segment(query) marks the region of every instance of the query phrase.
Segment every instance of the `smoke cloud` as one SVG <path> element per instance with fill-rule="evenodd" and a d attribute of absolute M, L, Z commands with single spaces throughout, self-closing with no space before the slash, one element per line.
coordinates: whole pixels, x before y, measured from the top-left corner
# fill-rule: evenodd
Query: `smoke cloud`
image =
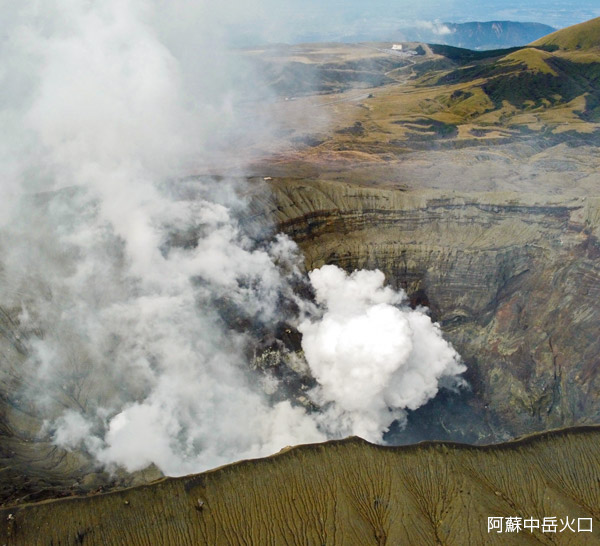
<path fill-rule="evenodd" d="M 209 177 L 186 182 L 173 182 L 181 176 L 220 161 L 229 173 L 240 168 L 239 153 L 224 146 L 244 131 L 257 138 L 268 129 L 239 115 L 241 100 L 257 99 L 256 79 L 234 88 L 228 75 L 244 65 L 225 52 L 224 38 L 216 29 L 227 11 L 201 2 L 193 9 L 178 1 L 187 18 L 170 5 L 138 1 L 101 3 L 51 2 L 23 7 L 14 3 L 2 46 L 8 69 L 2 75 L 4 89 L 12 91 L 2 113 L 3 206 L 1 306 L 15 315 L 27 353 L 24 363 L 7 360 L 2 365 L 22 377 L 22 399 L 31 401 L 46 420 L 45 432 L 66 448 L 84 447 L 103 463 L 116 463 L 134 471 L 154 461 L 167 474 L 192 472 L 241 458 L 266 455 L 288 444 L 326 439 L 306 412 L 284 401 L 271 406 L 246 372 L 249 335 L 231 330 L 222 319 L 222 308 L 237 310 L 245 317 L 267 325 L 277 320 L 278 305 L 288 289 L 280 265 L 289 243 L 281 237 L 258 244 L 239 225 L 236 217 L 245 204 L 237 197 L 235 179 L 217 182 Z M 239 5 L 242 14 L 252 7 Z"/>
<path fill-rule="evenodd" d="M 422 308 L 414 310 L 406 306 L 405 294 L 384 286 L 384 275 L 379 271 L 356 271 L 350 275 L 335 266 L 328 265 L 313 271 L 309 275 L 317 300 L 324 308 L 321 318 L 303 320 L 299 328 L 303 335 L 302 346 L 311 369 L 320 386 L 312 394 L 320 404 L 333 403 L 328 410 L 337 423 L 344 422 L 348 432 L 373 441 L 380 441 L 383 434 L 393 421 L 404 417 L 406 409 L 417 409 L 437 394 L 441 379 L 450 378 L 458 385 L 462 381 L 455 376 L 465 371 L 458 354 L 442 337 L 439 326 L 433 323 Z"/>
<path fill-rule="evenodd" d="M 327 409 L 313 414 L 287 400 L 272 402 L 265 392 L 279 388 L 272 377 L 260 383 L 249 371 L 249 349 L 257 343 L 255 330 L 273 330 L 280 321 L 295 319 L 284 311 L 286 300 L 309 309 L 292 291 L 290 279 L 298 273 L 296 246 L 284 237 L 259 236 L 239 220 L 246 206 L 238 191 L 249 144 L 271 145 L 272 123 L 251 117 L 243 105 L 270 98 L 257 76 L 226 49 L 231 13 L 260 19 L 269 12 L 268 4 L 241 2 L 213 8 L 209 3 L 120 1 L 84 2 L 71 1 L 9 2 L 3 13 L 0 84 L 3 88 L 0 143 L 2 182 L 0 241 L 0 308 L 14 323 L 13 351 L 2 351 L 0 366 L 3 378 L 20 378 L 16 402 L 45 421 L 41 433 L 66 449 L 85 449 L 104 466 L 120 465 L 133 472 L 155 462 L 168 475 L 195 472 L 235 460 L 269 454 L 286 445 L 320 441 L 351 432 L 377 440 L 391 421 L 435 395 L 439 379 L 463 371 L 456 355 L 422 311 L 411 312 L 399 306 L 403 297 L 384 287 L 381 273 L 361 272 L 348 277 L 331 267 L 310 274 L 324 313 L 308 313 L 301 325 L 305 355 L 320 386 L 312 396 Z M 229 173 L 226 179 L 207 176 L 183 177 L 216 169 Z"/>
<path fill-rule="evenodd" d="M 438 21 L 416 21 L 413 25 L 416 29 L 428 31 L 437 36 L 443 36 L 452 33 L 452 30 L 446 25 Z"/>

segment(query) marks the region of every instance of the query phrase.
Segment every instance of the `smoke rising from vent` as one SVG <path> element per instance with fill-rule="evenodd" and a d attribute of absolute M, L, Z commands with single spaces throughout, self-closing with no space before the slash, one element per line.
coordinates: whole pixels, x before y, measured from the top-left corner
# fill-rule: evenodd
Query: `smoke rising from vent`
<path fill-rule="evenodd" d="M 269 98 L 256 75 L 240 86 L 239 71 L 253 75 L 221 46 L 227 39 L 216 29 L 237 9 L 241 17 L 253 10 L 248 3 L 217 9 L 204 2 L 197 4 L 110 0 L 106 2 L 11 3 L 3 31 L 1 84 L 6 92 L 1 117 L 2 201 L 0 306 L 17 326 L 12 352 L 5 352 L 1 364 L 3 379 L 19 377 L 18 403 L 46 421 L 40 434 L 69 449 L 87 449 L 103 466 L 120 465 L 133 472 L 155 462 L 168 475 L 194 472 L 242 458 L 263 456 L 290 444 L 314 442 L 352 432 L 375 440 L 403 408 L 414 408 L 435 394 L 438 378 L 463 371 L 455 356 L 423 313 L 397 309 L 401 297 L 383 287 L 380 273 L 358 273 L 348 279 L 331 268 L 311 274 L 320 301 L 329 307 L 324 316 L 310 314 L 302 323 L 306 355 L 320 387 L 313 397 L 329 409 L 313 414 L 287 400 L 270 401 L 249 369 L 249 349 L 257 343 L 255 330 L 271 330 L 282 320 L 294 321 L 285 301 L 310 308 L 293 293 L 289 277 L 297 274 L 295 245 L 284 236 L 258 238 L 238 221 L 246 205 L 239 195 L 240 176 L 182 178 L 214 167 L 242 175 L 244 142 L 271 142 L 269 123 L 240 115 L 242 102 Z M 440 349 L 439 363 L 425 352 L 435 345 Z M 340 340 L 337 349 L 328 352 L 329 335 Z M 351 339 L 357 329 L 362 333 L 358 344 Z M 341 283 L 339 289 L 326 280 L 330 276 Z M 355 299 L 342 308 L 340 297 Z M 419 349 L 420 341 L 437 343 Z"/>
<path fill-rule="evenodd" d="M 303 321 L 298 328 L 303 335 L 302 344 L 309 366 L 319 385 L 313 393 L 314 400 L 322 404 L 332 403 L 326 413 L 333 422 L 344 424 L 346 434 L 355 434 L 372 441 L 380 441 L 383 434 L 394 420 L 404 418 L 406 409 L 417 409 L 437 394 L 440 382 L 444 377 L 459 385 L 461 380 L 455 377 L 466 370 L 455 350 L 443 339 L 438 325 L 433 323 L 422 308 L 414 310 L 407 307 L 405 294 L 383 286 L 385 278 L 380 271 L 356 271 L 350 275 L 335 266 L 324 266 L 308 274 L 318 301 L 324 308 L 322 316 Z"/>

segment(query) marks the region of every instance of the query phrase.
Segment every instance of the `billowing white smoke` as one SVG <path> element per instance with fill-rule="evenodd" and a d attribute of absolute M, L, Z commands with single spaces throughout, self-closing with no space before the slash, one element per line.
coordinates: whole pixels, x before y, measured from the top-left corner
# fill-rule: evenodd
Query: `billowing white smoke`
<path fill-rule="evenodd" d="M 225 146 L 232 134 L 257 136 L 258 123 L 239 121 L 237 104 L 257 95 L 255 81 L 233 88 L 224 74 L 237 71 L 229 56 L 219 53 L 217 23 L 233 10 L 245 15 L 253 8 L 247 1 L 213 10 L 208 2 L 199 2 L 191 14 L 188 2 L 111 1 L 50 1 L 32 3 L 10 2 L 3 12 L 0 76 L 4 99 L 0 116 L 2 180 L 0 247 L 0 307 L 16 318 L 27 356 L 24 362 L 2 357 L 2 374 L 22 378 L 21 400 L 33 400 L 40 415 L 47 416 L 46 433 L 66 448 L 84 447 L 105 465 L 118 464 L 135 471 L 153 462 L 170 475 L 201 470 L 241 458 L 269 454 L 288 444 L 317 441 L 351 432 L 378 439 L 400 408 L 415 408 L 435 394 L 439 377 L 463 371 L 454 354 L 423 313 L 396 309 L 400 296 L 381 288 L 381 274 L 361 272 L 348 279 L 328 268 L 312 275 L 319 300 L 329 307 L 323 319 L 303 322 L 305 351 L 320 386 L 318 401 L 334 403 L 324 415 L 310 414 L 286 401 L 272 404 L 247 372 L 250 335 L 231 331 L 222 319 L 223 312 L 240 311 L 245 318 L 269 325 L 277 321 L 281 297 L 293 298 L 284 271 L 294 271 L 294 245 L 283 236 L 257 245 L 236 222 L 236 212 L 244 208 L 232 181 L 196 180 L 177 182 L 180 176 L 194 172 L 198 165 L 242 168 L 239 148 Z M 183 32 L 171 17 L 183 8 Z M 325 281 L 332 275 L 339 277 L 339 289 Z M 185 45 L 189 34 L 193 49 Z"/>
<path fill-rule="evenodd" d="M 385 276 L 379 271 L 356 271 L 350 275 L 335 266 L 328 265 L 313 271 L 309 275 L 317 300 L 324 308 L 322 316 L 316 319 L 306 319 L 298 328 L 303 335 L 302 346 L 310 368 L 319 385 L 313 393 L 314 399 L 321 404 L 332 403 L 327 413 L 327 419 L 346 431 L 377 442 L 395 419 L 403 419 L 406 409 L 416 409 L 437 395 L 441 378 L 454 378 L 465 370 L 456 351 L 443 339 L 438 325 L 432 322 L 422 309 L 411 310 L 405 303 L 405 294 L 383 286 Z"/>
<path fill-rule="evenodd" d="M 2 113 L 2 250 L 0 306 L 16 314 L 29 352 L 25 363 L 5 361 L 1 364 L 23 377 L 24 393 L 48 417 L 47 430 L 58 444 L 73 448 L 82 444 L 102 462 L 120 464 L 133 471 L 153 462 L 169 475 L 196 471 L 237 459 L 268 454 L 288 444 L 326 439 L 306 412 L 284 401 L 272 406 L 247 376 L 246 336 L 227 329 L 217 312 L 216 304 L 243 311 L 244 316 L 269 324 L 276 318 L 279 297 L 289 291 L 277 264 L 289 259 L 291 243 L 282 237 L 258 247 L 237 225 L 234 212 L 245 205 L 236 197 L 234 183 L 211 181 L 167 182 L 219 157 L 230 171 L 240 154 L 236 148 L 224 155 L 223 142 L 246 128 L 255 137 L 261 126 L 236 120 L 237 97 L 254 98 L 255 81 L 234 89 L 222 76 L 238 66 L 220 50 L 213 24 L 227 11 L 200 1 L 190 13 L 186 2 L 175 2 L 176 6 L 142 1 L 48 2 L 31 5 L 17 3 L 5 13 L 10 23 L 3 32 L 2 85 L 7 94 Z M 161 15 L 175 15 L 177 6 L 196 19 L 190 34 L 195 49 L 191 52 L 171 19 L 159 26 Z M 177 234 L 191 234 L 191 244 L 173 244 Z"/>

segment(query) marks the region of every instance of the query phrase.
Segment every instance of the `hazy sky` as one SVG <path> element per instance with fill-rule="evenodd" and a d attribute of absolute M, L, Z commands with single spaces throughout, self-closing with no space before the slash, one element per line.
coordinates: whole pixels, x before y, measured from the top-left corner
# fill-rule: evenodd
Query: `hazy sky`
<path fill-rule="evenodd" d="M 561 28 L 600 16 L 600 2 L 596 0 L 532 0 L 526 3 L 519 0 L 422 0 L 418 2 L 403 0 L 303 0 L 288 0 L 277 7 L 279 24 L 270 31 L 267 41 L 324 40 L 342 39 L 348 36 L 390 31 L 420 21 L 457 22 L 503 20 L 544 23 L 557 28 Z M 245 36 L 252 36 L 254 21 L 242 30 Z"/>
<path fill-rule="evenodd" d="M 361 0 L 318 2 L 311 0 L 307 5 L 327 6 L 330 10 L 335 10 L 342 18 L 360 16 L 372 19 L 404 18 L 409 19 L 440 19 L 451 22 L 507 19 L 521 21 L 531 21 L 544 23 L 554 26 L 568 26 L 600 15 L 600 3 L 596 0 L 532 0 L 528 2 L 517 0 L 428 0 L 417 2 L 405 0 L 371 0 L 367 2 Z"/>

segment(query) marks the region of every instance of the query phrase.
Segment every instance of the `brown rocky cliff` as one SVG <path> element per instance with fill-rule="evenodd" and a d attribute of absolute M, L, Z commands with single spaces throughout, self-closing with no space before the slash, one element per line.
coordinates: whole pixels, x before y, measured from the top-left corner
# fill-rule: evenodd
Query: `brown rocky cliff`
<path fill-rule="evenodd" d="M 380 268 L 391 285 L 404 288 L 414 302 L 429 305 L 434 319 L 440 322 L 448 339 L 456 346 L 469 367 L 468 377 L 480 403 L 503 423 L 496 439 L 561 426 L 600 421 L 600 397 L 594 385 L 599 373 L 600 275 L 598 233 L 599 199 L 580 197 L 557 197 L 509 193 L 467 193 L 420 190 L 403 191 L 361 187 L 340 182 L 282 179 L 271 182 L 270 191 L 256 192 L 254 212 L 274 218 L 279 228 L 300 243 L 308 270 L 326 264 L 337 264 L 345 269 Z"/>

